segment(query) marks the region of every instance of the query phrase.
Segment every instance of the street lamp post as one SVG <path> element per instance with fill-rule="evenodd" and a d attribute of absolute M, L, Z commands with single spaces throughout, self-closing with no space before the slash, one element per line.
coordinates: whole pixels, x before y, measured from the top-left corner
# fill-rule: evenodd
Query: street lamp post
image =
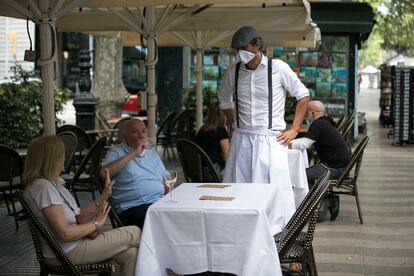
<path fill-rule="evenodd" d="M 73 104 L 75 108 L 76 112 L 76 125 L 86 130 L 91 130 L 95 129 L 95 108 L 97 101 L 96 97 L 90 93 L 91 86 L 90 69 L 92 67 L 90 63 L 90 52 L 87 50 L 80 50 L 79 55 L 80 78 L 78 83 L 79 87 L 80 93 L 76 95 Z"/>

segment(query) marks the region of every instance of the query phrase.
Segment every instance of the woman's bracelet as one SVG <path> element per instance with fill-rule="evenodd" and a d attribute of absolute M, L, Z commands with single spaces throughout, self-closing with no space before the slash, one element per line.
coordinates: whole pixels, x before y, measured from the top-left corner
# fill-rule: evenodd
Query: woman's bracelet
<path fill-rule="evenodd" d="M 92 220 L 91 223 L 93 223 L 95 226 L 95 230 L 96 232 L 99 228 L 99 224 L 96 220 Z"/>

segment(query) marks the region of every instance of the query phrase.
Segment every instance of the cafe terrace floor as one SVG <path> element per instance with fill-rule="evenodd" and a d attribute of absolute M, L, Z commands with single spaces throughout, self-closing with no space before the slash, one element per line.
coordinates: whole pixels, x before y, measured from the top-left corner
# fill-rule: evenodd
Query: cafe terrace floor
<path fill-rule="evenodd" d="M 400 146 L 392 146 L 392 140 L 386 137 L 390 129 L 380 127 L 378 123 L 379 107 L 378 108 L 379 90 L 373 89 L 362 89 L 359 96 L 360 104 L 359 111 L 366 112 L 367 126 L 367 133 L 371 138 L 365 152 L 358 184 L 364 220 L 363 226 L 359 222 L 354 198 L 347 196 L 341 196 L 340 211 L 338 218 L 334 221 L 327 221 L 317 224 L 314 247 L 319 275 L 323 276 L 338 275 L 348 276 L 371 275 L 378 275 L 409 276 L 414 275 L 414 145 Z M 0 209 L 0 275 L 38 275 L 39 269 L 29 231 L 27 221 L 20 221 L 20 228 L 16 231 L 13 218 L 8 216 L 6 208 L 2 205 Z M 176 168 L 180 174 L 181 182 L 184 181 L 178 159 L 170 162 L 165 159 L 165 164 L 168 169 Z M 90 194 L 82 194 L 83 203 L 90 200 Z"/>

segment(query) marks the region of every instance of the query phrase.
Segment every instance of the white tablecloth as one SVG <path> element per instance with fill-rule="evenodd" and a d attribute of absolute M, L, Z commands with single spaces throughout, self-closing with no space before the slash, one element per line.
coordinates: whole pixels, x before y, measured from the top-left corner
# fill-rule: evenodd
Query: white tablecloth
<path fill-rule="evenodd" d="M 290 176 L 295 198 L 295 205 L 297 208 L 309 191 L 307 179 L 306 174 L 306 169 L 309 165 L 308 158 L 306 150 L 302 151 L 295 149 L 288 149 L 288 157 Z"/>
<path fill-rule="evenodd" d="M 170 268 L 175 272 L 181 274 L 190 274 L 211 271 L 232 273 L 237 275 L 256 276 L 262 276 L 282 275 L 276 247 L 272 236 L 279 232 L 284 223 L 284 219 L 281 213 L 284 208 L 282 199 L 283 195 L 278 185 L 260 184 L 238 184 L 223 188 L 199 188 L 197 183 L 183 183 L 173 193 L 173 198 L 179 203 L 173 204 L 164 203 L 169 199 L 168 195 L 151 206 L 147 213 L 141 240 L 136 268 L 136 275 L 143 276 L 167 275 L 166 268 Z M 231 196 L 236 198 L 231 201 L 198 200 L 202 195 L 223 196 Z"/>

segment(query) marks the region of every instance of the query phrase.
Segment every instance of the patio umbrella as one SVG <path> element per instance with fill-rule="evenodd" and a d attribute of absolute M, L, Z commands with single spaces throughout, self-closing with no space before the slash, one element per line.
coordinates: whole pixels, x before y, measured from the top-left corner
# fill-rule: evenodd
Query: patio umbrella
<path fill-rule="evenodd" d="M 202 49 L 210 47 L 228 47 L 233 33 L 242 25 L 253 25 L 258 31 L 269 46 L 302 47 L 315 47 L 320 40 L 320 31 L 310 18 L 310 9 L 307 1 L 289 1 L 286 5 L 278 1 L 273 1 L 266 5 L 261 1 L 214 1 L 214 5 L 195 5 L 203 1 L 185 1 L 196 4 L 192 6 L 174 5 L 155 5 L 150 7 L 108 8 L 112 15 L 105 9 L 97 9 L 91 6 L 89 11 L 82 10 L 68 15 L 61 19 L 58 24 L 58 29 L 64 31 L 75 31 L 86 32 L 96 35 L 113 36 L 120 37 L 126 45 L 141 45 L 140 36 L 144 36 L 148 41 L 148 57 L 147 61 L 148 75 L 148 85 L 147 89 L 148 101 L 148 121 L 150 138 L 157 132 L 152 127 L 155 123 L 155 109 L 156 103 L 155 84 L 152 85 L 155 78 L 155 61 L 151 56 L 154 45 L 165 46 L 189 46 L 196 50 L 196 74 L 197 78 L 196 101 L 196 128 L 200 127 L 202 123 L 202 75 L 203 69 L 201 61 L 202 57 Z M 150 24 L 151 18 L 155 18 Z"/>
<path fill-rule="evenodd" d="M 271 33 L 282 30 L 288 35 L 290 31 L 305 32 L 310 31 L 316 27 L 311 21 L 309 3 L 304 0 L 293 0 L 285 1 L 281 0 L 263 1 L 242 0 L 237 1 L 227 0 L 210 0 L 208 4 L 199 0 L 174 1 L 166 0 L 62 0 L 19 0 L 15 1 L 7 0 L 0 0 L 0 15 L 30 19 L 40 26 L 41 55 L 39 64 L 41 68 L 43 85 L 43 102 L 48 108 L 44 109 L 43 114 L 45 129 L 45 134 L 55 133 L 54 123 L 53 92 L 52 88 L 54 75 L 56 76 L 56 28 L 56 24 L 61 30 L 74 31 L 133 31 L 142 35 L 147 39 L 148 52 L 146 65 L 148 69 L 147 84 L 149 137 L 156 137 L 155 118 L 156 95 L 155 90 L 155 74 L 157 37 L 169 31 L 208 31 L 213 27 L 220 31 L 234 31 L 242 25 L 254 25 L 264 36 L 267 31 Z M 264 19 L 263 13 L 280 7 L 280 13 L 274 13 L 272 20 Z M 289 12 L 289 7 L 297 8 L 284 20 L 280 20 L 281 14 Z M 240 9 L 238 14 L 231 19 L 228 13 L 236 9 Z M 301 42 L 310 36 L 303 36 L 294 38 Z M 244 8 L 248 13 L 247 17 L 240 14 Z M 301 21 L 301 27 L 293 23 Z M 206 11 L 211 11 L 211 13 L 201 16 Z M 274 21 L 280 22 L 274 25 L 269 24 Z"/>

